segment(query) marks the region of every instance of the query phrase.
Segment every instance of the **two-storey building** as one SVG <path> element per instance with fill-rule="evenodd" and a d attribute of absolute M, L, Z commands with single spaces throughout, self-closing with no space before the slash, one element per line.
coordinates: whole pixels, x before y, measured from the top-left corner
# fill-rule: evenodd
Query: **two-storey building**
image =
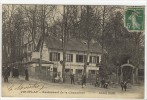
<path fill-rule="evenodd" d="M 62 75 L 62 68 L 63 54 L 62 41 L 56 37 L 52 36 L 46 36 L 44 41 L 42 53 L 42 64 L 42 68 L 45 69 L 47 71 L 52 71 L 61 75 Z M 81 75 L 84 69 L 84 66 L 85 58 L 87 54 L 87 44 L 84 40 L 76 39 L 69 39 L 66 45 L 66 56 L 65 71 L 68 76 L 71 72 L 75 74 L 75 76 Z M 87 74 L 87 75 L 91 74 L 95 75 L 98 70 L 99 70 L 96 64 L 100 63 L 101 59 L 101 46 L 97 43 L 93 41 L 93 42 L 90 43 L 90 46 L 88 58 L 89 65 L 88 65 L 86 70 Z M 32 50 L 31 55 L 27 56 L 24 60 L 28 61 L 31 66 L 30 65 L 26 65 L 35 68 L 37 68 L 39 65 L 39 61 L 38 59 L 38 63 L 34 56 L 38 56 L 37 60 L 39 57 L 39 52 L 37 53 L 33 51 L 33 42 L 30 42 L 25 45 L 27 49 L 28 50 Z M 45 65 L 43 62 L 46 62 Z M 44 67 L 48 67 L 47 68 L 43 68 Z M 30 69 L 32 69 L 31 67 Z M 44 74 L 43 72 L 42 74 Z M 35 54 L 37 55 L 34 55 Z M 30 63 L 31 62 L 33 63 Z"/>
<path fill-rule="evenodd" d="M 67 42 L 66 49 L 66 61 L 65 72 L 69 72 L 71 71 L 75 74 L 82 73 L 84 68 L 85 56 L 86 58 L 87 52 L 87 45 L 85 41 L 77 39 L 71 39 Z M 47 61 L 48 60 L 54 63 L 54 68 L 56 68 L 58 72 L 62 72 L 62 66 L 61 61 L 63 61 L 63 56 L 62 41 L 55 37 L 49 36 L 46 40 L 44 45 L 44 49 L 47 48 L 48 48 L 48 51 L 44 52 L 43 57 L 44 59 L 45 57 Z M 101 46 L 97 43 L 91 43 L 90 46 L 90 52 L 88 56 L 89 65 L 88 66 L 86 71 L 88 72 L 86 73 L 91 73 L 95 74 L 98 69 L 96 66 L 97 63 L 100 63 L 101 59 Z"/>

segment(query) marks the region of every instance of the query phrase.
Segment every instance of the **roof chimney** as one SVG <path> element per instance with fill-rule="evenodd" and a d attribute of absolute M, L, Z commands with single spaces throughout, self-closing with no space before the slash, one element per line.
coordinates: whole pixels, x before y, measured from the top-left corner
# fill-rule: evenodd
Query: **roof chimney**
<path fill-rule="evenodd" d="M 129 58 L 127 61 L 128 65 L 129 63 Z"/>

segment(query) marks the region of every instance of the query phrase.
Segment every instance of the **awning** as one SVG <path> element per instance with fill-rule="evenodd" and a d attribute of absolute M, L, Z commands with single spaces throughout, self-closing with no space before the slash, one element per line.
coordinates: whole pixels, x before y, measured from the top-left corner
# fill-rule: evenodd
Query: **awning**
<path fill-rule="evenodd" d="M 38 64 L 40 60 L 38 59 L 31 59 L 33 60 L 25 63 L 26 64 L 32 64 L 37 63 Z M 44 64 L 54 64 L 54 63 L 49 61 L 41 60 L 41 63 Z"/>

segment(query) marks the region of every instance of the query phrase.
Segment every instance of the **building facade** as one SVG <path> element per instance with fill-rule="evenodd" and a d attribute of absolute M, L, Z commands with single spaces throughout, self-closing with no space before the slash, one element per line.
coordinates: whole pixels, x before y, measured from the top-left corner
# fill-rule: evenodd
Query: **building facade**
<path fill-rule="evenodd" d="M 57 38 L 52 36 L 49 36 L 45 38 L 45 43 L 44 41 L 41 57 L 42 62 L 41 67 L 47 71 L 49 71 L 57 74 L 55 75 L 58 76 L 62 77 L 62 67 L 63 55 L 62 42 L 61 40 Z M 87 49 L 87 45 L 84 41 L 77 39 L 73 39 L 69 40 L 66 46 L 66 55 L 65 72 L 68 79 L 71 73 L 75 74 L 76 77 L 81 76 L 84 70 L 84 64 L 87 53 L 86 54 Z M 97 43 L 92 42 L 90 45 L 89 53 L 88 58 L 88 63 L 89 63 L 86 69 L 87 77 L 89 77 L 89 75 L 96 75 L 99 69 L 96 65 L 100 63 L 102 54 L 101 53 L 101 46 Z M 30 62 L 26 65 L 33 68 L 33 69 L 31 68 L 30 67 L 31 73 L 35 73 L 35 69 L 34 68 L 38 68 L 39 65 L 40 53 L 35 51 L 34 50 L 33 42 L 28 42 L 30 43 L 25 44 L 25 53 L 26 51 L 28 55 L 24 58 L 24 62 Z M 34 60 L 35 60 L 38 59 L 38 63 L 36 62 L 33 63 Z M 49 62 L 44 64 L 43 62 Z M 34 70 L 33 72 L 31 71 Z M 47 73 L 49 72 L 44 72 Z M 30 63 L 31 61 L 32 63 Z"/>

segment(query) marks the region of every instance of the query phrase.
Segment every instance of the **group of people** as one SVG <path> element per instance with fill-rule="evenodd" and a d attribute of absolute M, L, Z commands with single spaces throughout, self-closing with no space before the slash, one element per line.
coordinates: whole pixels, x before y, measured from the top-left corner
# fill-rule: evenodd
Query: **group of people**
<path fill-rule="evenodd" d="M 81 81 L 82 87 L 83 88 L 85 84 L 86 87 L 86 74 L 83 74 L 82 77 Z M 74 74 L 72 73 L 70 74 L 71 84 L 75 84 L 74 78 Z"/>
<path fill-rule="evenodd" d="M 10 75 L 11 70 L 10 67 L 3 67 L 2 74 L 3 74 L 4 82 L 7 82 L 8 84 L 8 78 Z M 106 88 L 107 89 L 109 85 L 109 82 L 107 81 L 103 78 L 100 82 L 99 87 L 100 86 L 102 88 Z M 13 67 L 12 70 L 12 77 L 14 78 L 18 78 L 19 77 L 19 73 L 18 68 Z M 128 81 L 129 82 L 123 81 L 120 83 L 121 88 L 122 92 L 124 90 L 125 92 L 127 88 L 127 84 L 131 83 Z M 86 74 L 82 74 L 81 83 L 83 89 L 84 85 L 86 86 Z M 26 67 L 24 72 L 25 74 L 25 80 L 29 81 L 29 75 L 28 70 Z M 75 84 L 74 75 L 73 73 L 70 74 L 71 84 Z M 96 79 L 96 82 L 95 87 L 99 82 L 99 81 L 100 80 Z"/>
<path fill-rule="evenodd" d="M 100 86 L 102 88 L 106 88 L 107 89 L 109 84 L 110 83 L 103 78 L 100 83 L 99 85 L 99 81 L 97 77 L 96 81 L 95 86 Z M 82 74 L 81 80 L 80 84 L 81 83 L 83 89 L 84 85 L 86 85 L 86 74 Z M 72 73 L 70 74 L 71 84 L 75 84 L 74 78 L 74 74 Z"/>
<path fill-rule="evenodd" d="M 110 83 L 110 82 L 105 80 L 104 77 L 100 82 L 98 78 L 97 78 L 95 83 L 95 87 L 98 86 L 100 86 L 102 88 L 106 88 L 107 89 L 109 85 L 113 85 L 111 84 Z M 131 87 L 131 83 L 129 78 L 127 81 L 121 81 L 120 83 L 121 89 L 122 91 L 126 91 L 127 89 L 127 88 Z"/>
<path fill-rule="evenodd" d="M 106 88 L 107 90 L 109 83 L 110 82 L 108 82 L 103 78 L 101 81 L 101 88 Z"/>
<path fill-rule="evenodd" d="M 2 73 L 4 80 L 5 83 L 8 83 L 8 78 L 10 77 L 10 73 L 12 73 L 11 76 L 12 74 L 12 78 L 19 78 L 19 72 L 18 68 L 14 67 L 12 69 L 9 67 L 3 67 L 2 69 Z M 29 80 L 29 75 L 27 67 L 24 72 L 25 74 L 25 80 L 29 81 L 27 80 Z"/>
<path fill-rule="evenodd" d="M 97 77 L 96 81 L 95 86 L 100 86 L 102 88 L 108 89 L 109 83 L 110 85 L 110 82 L 105 80 L 104 77 L 100 82 L 100 84 L 98 79 Z M 120 84 L 122 91 L 125 90 L 126 91 L 128 83 L 129 84 L 131 83 L 123 81 L 120 83 Z M 83 74 L 82 77 L 82 89 L 85 84 L 86 86 L 86 75 Z M 72 77 L 73 78 L 72 76 L 71 81 L 71 85 L 73 81 Z"/>
<path fill-rule="evenodd" d="M 98 77 L 96 80 L 95 86 L 100 86 L 102 88 L 108 89 L 109 84 L 108 80 L 107 82 L 104 78 L 100 81 L 100 85 L 99 82 Z M 129 84 L 129 82 L 122 81 L 120 84 L 122 91 L 125 90 L 125 92 L 127 88 L 127 84 Z M 83 74 L 81 80 L 82 89 L 83 88 L 85 84 L 86 87 L 86 74 Z M 70 74 L 71 84 L 75 84 L 74 78 L 74 74 L 72 73 Z"/>
<path fill-rule="evenodd" d="M 123 90 L 126 91 L 128 87 L 130 87 L 131 84 L 130 81 L 121 81 L 120 84 L 122 92 Z M 102 88 L 106 88 L 107 89 L 109 84 L 111 83 L 105 81 L 104 78 L 101 80 L 101 86 Z M 128 80 L 130 80 L 129 78 Z"/>
<path fill-rule="evenodd" d="M 18 68 L 14 67 L 12 69 L 12 77 L 15 78 L 19 78 L 19 72 Z"/>
<path fill-rule="evenodd" d="M 127 86 L 127 82 L 125 81 L 121 81 L 121 83 L 120 83 L 122 91 L 125 90 L 126 92 Z"/>

